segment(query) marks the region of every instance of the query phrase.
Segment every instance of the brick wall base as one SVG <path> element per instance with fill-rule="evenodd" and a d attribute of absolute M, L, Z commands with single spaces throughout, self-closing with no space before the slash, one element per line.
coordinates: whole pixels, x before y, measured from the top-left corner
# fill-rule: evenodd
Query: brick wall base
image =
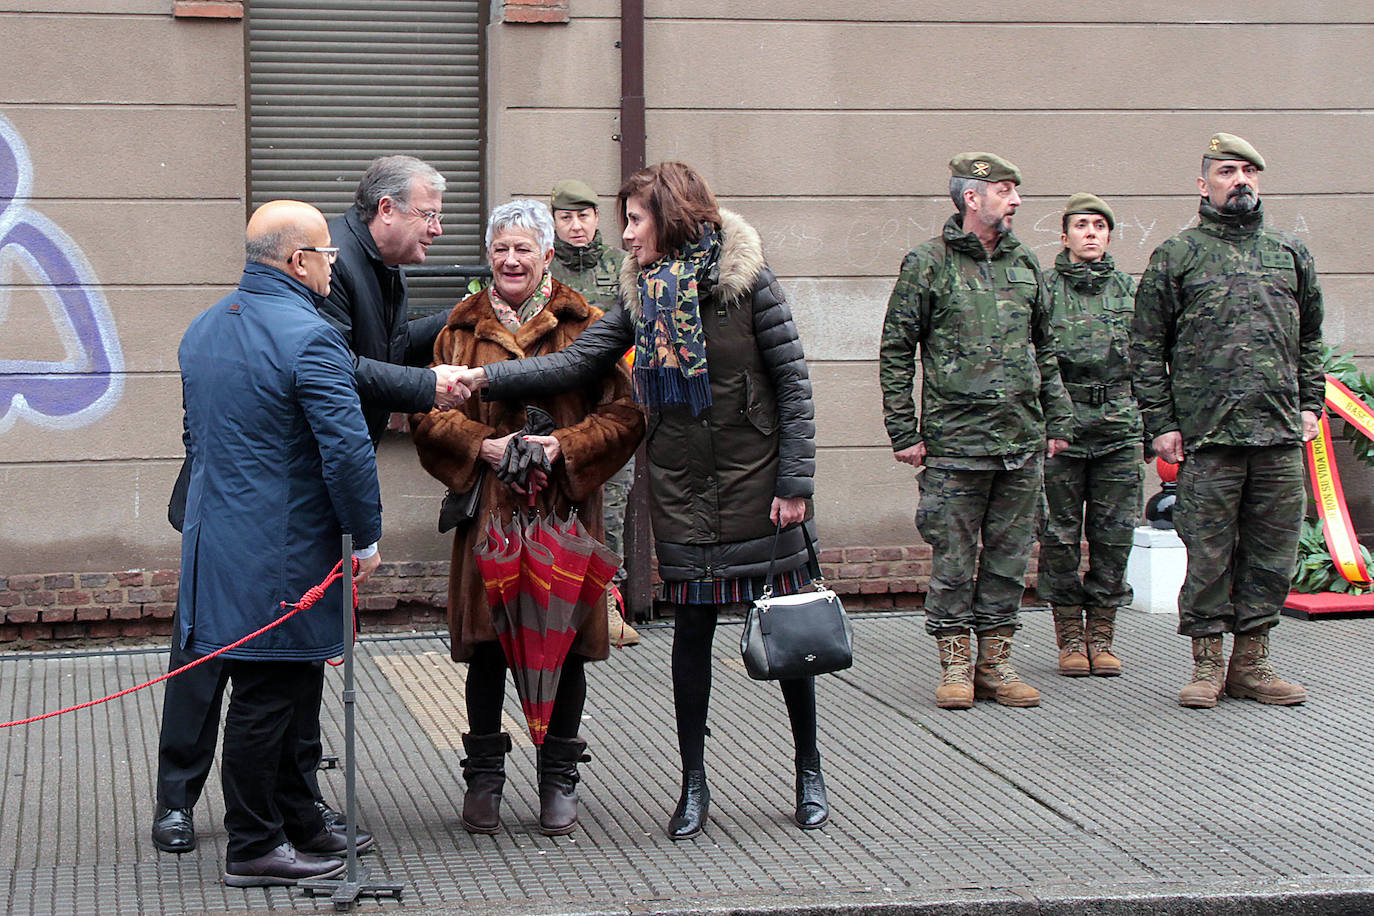
<path fill-rule="evenodd" d="M 59 573 L 14 575 L 0 578 L 0 644 L 40 644 L 77 640 L 117 641 L 169 635 L 177 597 L 178 571 L 165 569 L 96 573 Z M 930 572 L 930 548 L 925 545 L 885 547 L 853 547 L 821 551 L 822 570 L 828 585 L 841 595 L 850 612 L 918 609 L 923 603 Z M 360 627 L 367 632 L 443 628 L 445 621 L 448 561 L 385 563 L 360 589 Z M 1029 585 L 1034 585 L 1034 563 L 1032 559 Z"/>

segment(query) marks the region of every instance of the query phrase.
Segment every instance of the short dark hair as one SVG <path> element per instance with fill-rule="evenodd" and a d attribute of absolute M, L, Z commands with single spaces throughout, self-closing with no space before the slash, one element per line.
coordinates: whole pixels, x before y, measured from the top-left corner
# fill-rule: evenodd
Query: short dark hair
<path fill-rule="evenodd" d="M 640 196 L 645 200 L 657 231 L 656 247 L 664 254 L 672 254 L 700 236 L 703 223 L 719 230 L 721 226 L 720 210 L 716 198 L 704 178 L 684 163 L 669 161 L 646 167 L 631 175 L 618 192 L 616 207 L 623 227 L 626 223 L 626 205 L 629 197 Z"/>

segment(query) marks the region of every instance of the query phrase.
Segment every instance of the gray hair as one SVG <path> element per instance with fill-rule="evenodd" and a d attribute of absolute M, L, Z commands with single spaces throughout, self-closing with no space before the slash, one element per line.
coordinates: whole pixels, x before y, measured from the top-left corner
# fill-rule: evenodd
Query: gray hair
<path fill-rule="evenodd" d="M 415 179 L 419 179 L 431 189 L 442 193 L 446 188 L 446 181 L 432 166 L 415 157 L 406 155 L 388 155 L 373 160 L 360 180 L 356 190 L 354 202 L 364 223 L 370 222 L 377 213 L 382 198 L 390 197 L 402 205 L 409 205 L 411 187 Z"/>
<path fill-rule="evenodd" d="M 245 239 L 245 254 L 248 261 L 261 263 L 275 266 L 284 264 L 297 249 L 309 241 L 308 234 L 300 227 L 286 227 L 276 232 Z"/>
<path fill-rule="evenodd" d="M 964 199 L 964 192 L 971 189 L 976 191 L 980 197 L 986 195 L 987 182 L 978 179 L 952 176 L 949 185 L 950 195 L 956 206 L 958 215 L 962 218 L 966 211 L 966 203 Z"/>
<path fill-rule="evenodd" d="M 500 205 L 491 212 L 487 224 L 485 239 L 486 247 L 490 248 L 493 240 L 500 232 L 514 228 L 532 233 L 539 245 L 542 252 L 554 247 L 555 230 L 552 216 L 547 203 L 531 199 L 516 199 Z"/>

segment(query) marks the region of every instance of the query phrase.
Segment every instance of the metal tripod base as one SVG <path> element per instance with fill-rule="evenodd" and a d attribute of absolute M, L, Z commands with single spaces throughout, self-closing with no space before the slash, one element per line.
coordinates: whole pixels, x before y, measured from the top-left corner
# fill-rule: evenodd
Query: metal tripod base
<path fill-rule="evenodd" d="M 369 881 L 366 873 L 359 869 L 356 881 L 345 878 L 320 878 L 301 881 L 297 886 L 309 896 L 313 897 L 329 895 L 336 911 L 343 912 L 351 910 L 356 904 L 359 897 L 390 897 L 400 901 L 405 885 L 398 883 L 374 883 Z"/>

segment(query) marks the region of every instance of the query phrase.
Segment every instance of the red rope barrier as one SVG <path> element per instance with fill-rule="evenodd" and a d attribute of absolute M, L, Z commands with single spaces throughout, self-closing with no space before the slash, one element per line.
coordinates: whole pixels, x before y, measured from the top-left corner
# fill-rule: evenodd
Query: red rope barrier
<path fill-rule="evenodd" d="M 285 622 L 300 611 L 308 609 L 318 602 L 332 583 L 343 577 L 341 560 L 321 583 L 307 590 L 298 602 L 292 604 L 281 602 L 281 608 L 293 608 L 290 612 L 234 642 L 174 670 L 146 682 L 104 697 L 24 719 L 0 723 L 0 729 L 32 723 L 105 703 L 160 683 L 242 645 Z M 353 591 L 353 604 L 355 612 L 355 632 L 356 627 L 357 587 L 355 580 Z M 352 562 L 353 571 L 356 575 L 360 563 L 355 557 Z"/>

